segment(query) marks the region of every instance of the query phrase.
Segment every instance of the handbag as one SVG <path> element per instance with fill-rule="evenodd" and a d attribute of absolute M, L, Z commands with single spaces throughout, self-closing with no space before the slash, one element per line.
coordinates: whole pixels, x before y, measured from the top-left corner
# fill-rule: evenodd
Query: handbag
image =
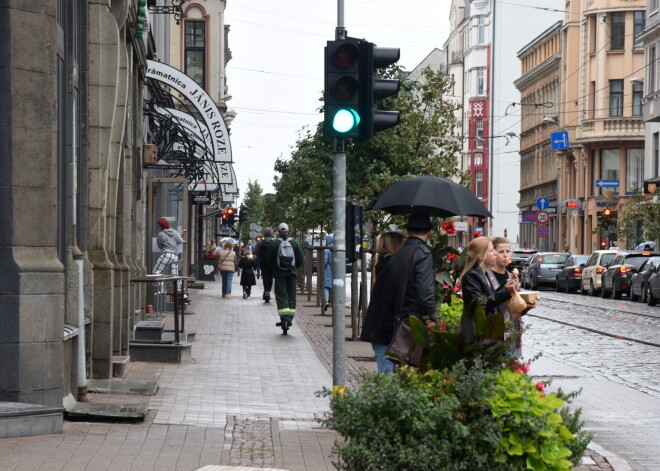
<path fill-rule="evenodd" d="M 409 324 L 407 316 L 400 316 L 393 336 L 387 348 L 386 355 L 391 356 L 391 360 L 399 362 L 404 362 L 411 366 L 418 367 L 421 362 L 423 348 L 414 341 L 411 328 Z M 402 310 L 407 289 L 408 279 L 412 256 L 418 248 L 416 246 L 409 255 L 407 262 L 403 287 L 401 301 L 399 311 Z"/>
<path fill-rule="evenodd" d="M 523 298 L 518 291 L 514 291 L 510 299 L 504 302 L 507 306 L 509 313 L 512 317 L 520 317 L 523 311 L 527 310 L 527 304 Z"/>

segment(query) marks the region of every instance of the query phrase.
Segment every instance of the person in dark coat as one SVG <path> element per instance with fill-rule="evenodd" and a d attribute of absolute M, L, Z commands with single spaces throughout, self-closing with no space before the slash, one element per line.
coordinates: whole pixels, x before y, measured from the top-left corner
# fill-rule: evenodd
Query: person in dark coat
<path fill-rule="evenodd" d="M 396 313 L 387 303 L 386 281 L 388 265 L 392 254 L 403 246 L 404 238 L 402 234 L 397 232 L 386 232 L 379 237 L 377 255 L 378 259 L 375 269 L 375 283 L 371 295 L 360 338 L 362 341 L 371 342 L 379 372 L 392 372 L 395 364 L 384 355 L 393 336 Z"/>
<path fill-rule="evenodd" d="M 251 290 L 252 286 L 256 285 L 256 278 L 254 270 L 256 269 L 257 263 L 250 250 L 246 250 L 245 255 L 239 262 L 239 268 L 242 270 L 240 279 L 240 283 L 243 288 L 243 299 L 249 298 L 251 294 Z"/>
<path fill-rule="evenodd" d="M 470 344 L 474 342 L 476 334 L 474 315 L 476 303 L 482 303 L 487 317 L 497 312 L 500 305 L 510 298 L 518 283 L 515 278 L 510 278 L 495 290 L 487 276 L 487 269 L 495 265 L 497 260 L 497 254 L 490 239 L 485 237 L 479 237 L 472 240 L 468 246 L 468 256 L 465 267 L 460 278 L 464 305 L 461 320 L 461 339 L 464 344 Z"/>

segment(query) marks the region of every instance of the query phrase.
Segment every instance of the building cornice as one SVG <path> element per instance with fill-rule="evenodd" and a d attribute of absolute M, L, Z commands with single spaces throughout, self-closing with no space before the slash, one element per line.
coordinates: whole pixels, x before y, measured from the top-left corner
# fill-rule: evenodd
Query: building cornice
<path fill-rule="evenodd" d="M 561 61 L 561 53 L 555 53 L 540 64 L 529 71 L 516 80 L 514 81 L 514 85 L 518 90 L 522 90 L 544 77 L 554 70 L 559 70 Z"/>

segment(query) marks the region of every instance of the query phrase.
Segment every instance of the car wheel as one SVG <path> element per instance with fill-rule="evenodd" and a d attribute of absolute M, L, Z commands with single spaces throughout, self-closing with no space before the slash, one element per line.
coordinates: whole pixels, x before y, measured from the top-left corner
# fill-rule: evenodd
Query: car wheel
<path fill-rule="evenodd" d="M 575 288 L 574 290 L 568 282 L 567 282 L 565 290 L 566 293 L 573 293 L 577 290 Z"/>
<path fill-rule="evenodd" d="M 633 289 L 631 285 L 629 293 L 629 298 L 630 296 L 631 301 L 637 301 L 639 300 L 639 296 L 638 296 L 633 293 Z"/>
<path fill-rule="evenodd" d="M 558 278 L 556 278 L 555 287 L 557 292 L 562 292 L 562 289 L 561 284 Z"/>
<path fill-rule="evenodd" d="M 622 293 L 622 291 L 618 290 L 615 289 L 617 288 L 613 288 L 612 297 L 615 299 L 621 299 Z"/>
<path fill-rule="evenodd" d="M 584 283 L 582 280 L 580 283 L 580 294 L 582 295 L 586 295 L 588 294 L 588 290 L 585 288 Z"/>
<path fill-rule="evenodd" d="M 609 298 L 609 292 L 605 289 L 604 284 L 602 284 L 600 293 L 602 298 Z"/>
<path fill-rule="evenodd" d="M 653 296 L 651 292 L 649 287 L 647 286 L 646 290 L 647 304 L 650 306 L 655 306 L 657 302 L 657 301 Z"/>
<path fill-rule="evenodd" d="M 593 296 L 598 296 L 600 293 L 596 291 L 593 280 L 591 280 L 590 287 L 590 294 Z"/>
<path fill-rule="evenodd" d="M 646 293 L 646 288 L 643 284 L 641 287 L 641 299 L 640 299 L 642 303 L 646 303 L 647 302 Z"/>

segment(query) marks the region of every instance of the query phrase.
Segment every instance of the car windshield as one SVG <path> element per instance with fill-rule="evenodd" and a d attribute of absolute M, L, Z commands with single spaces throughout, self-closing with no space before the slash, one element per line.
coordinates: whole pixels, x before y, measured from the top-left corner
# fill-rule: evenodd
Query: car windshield
<path fill-rule="evenodd" d="M 626 258 L 624 264 L 633 266 L 638 267 L 643 263 L 649 258 L 649 256 L 635 255 L 634 256 L 630 256 Z"/>
<path fill-rule="evenodd" d="M 602 258 L 601 259 L 601 265 L 604 266 L 608 266 L 613 259 L 617 255 L 613 253 L 609 253 L 607 254 L 603 254 Z"/>
<path fill-rule="evenodd" d="M 574 261 L 575 265 L 579 265 L 585 263 L 589 257 L 590 256 L 585 255 L 583 256 L 574 256 Z"/>
<path fill-rule="evenodd" d="M 543 264 L 560 265 L 564 265 L 568 256 L 564 254 L 547 254 L 540 257 L 539 263 Z"/>

